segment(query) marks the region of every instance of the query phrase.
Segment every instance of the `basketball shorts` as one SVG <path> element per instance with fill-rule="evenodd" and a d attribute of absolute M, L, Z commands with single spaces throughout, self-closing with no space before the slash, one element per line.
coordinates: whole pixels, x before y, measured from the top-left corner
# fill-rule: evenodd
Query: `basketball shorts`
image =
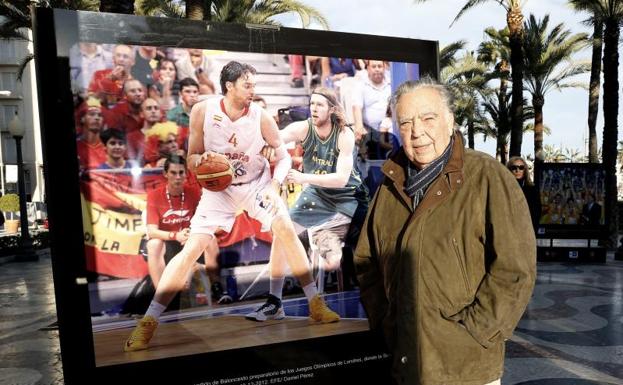
<path fill-rule="evenodd" d="M 288 216 L 288 211 L 285 204 L 278 194 L 274 193 L 274 202 L 265 203 L 264 196 L 272 189 L 270 172 L 264 172 L 259 178 L 243 184 L 233 184 L 223 191 L 215 192 L 203 189 L 202 195 L 194 216 L 191 221 L 191 234 L 213 234 L 220 229 L 230 232 L 235 221 L 235 217 L 243 211 L 247 212 L 250 217 L 259 221 L 262 225 L 261 232 L 269 231 L 274 219 L 279 216 Z M 273 215 L 273 205 L 278 205 Z"/>

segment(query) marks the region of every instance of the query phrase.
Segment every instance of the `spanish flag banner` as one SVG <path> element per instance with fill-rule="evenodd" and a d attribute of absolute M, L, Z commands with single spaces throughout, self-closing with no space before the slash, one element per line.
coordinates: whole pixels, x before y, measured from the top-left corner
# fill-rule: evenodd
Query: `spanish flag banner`
<path fill-rule="evenodd" d="M 81 181 L 81 198 L 87 270 L 100 274 L 120 278 L 142 278 L 148 274 L 147 262 L 141 253 L 141 242 L 146 234 L 145 222 L 147 202 L 146 203 L 147 192 L 160 186 L 166 182 L 161 168 L 146 169 L 134 176 L 130 169 L 118 170 L 90 170 Z M 222 249 L 236 246 L 240 242 L 250 237 L 269 243 L 273 241 L 270 232 L 260 232 L 261 226 L 259 222 L 251 218 L 244 212 L 239 212 L 231 232 L 220 232 L 216 234 L 219 245 Z M 188 179 L 194 182 L 194 177 Z M 258 256 L 263 260 L 265 256 Z"/>
<path fill-rule="evenodd" d="M 153 170 L 145 169 L 140 175 L 135 176 L 128 170 L 110 172 L 106 170 L 93 170 L 88 173 L 88 177 L 81 182 L 83 223 L 87 264 L 87 269 L 97 273 L 122 278 L 142 278 L 148 273 L 147 264 L 140 252 L 141 241 L 145 234 L 145 228 L 142 214 L 146 209 L 146 195 L 148 190 L 156 188 L 167 181 L 163 177 L 161 169 Z"/>

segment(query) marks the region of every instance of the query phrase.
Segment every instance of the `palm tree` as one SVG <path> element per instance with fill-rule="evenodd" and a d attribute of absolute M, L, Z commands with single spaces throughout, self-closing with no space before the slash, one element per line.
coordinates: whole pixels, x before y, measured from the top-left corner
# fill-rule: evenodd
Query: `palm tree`
<path fill-rule="evenodd" d="M 439 53 L 439 63 L 440 71 L 443 71 L 444 68 L 454 65 L 457 61 L 456 55 L 457 55 L 459 51 L 465 49 L 467 42 L 466 40 L 458 40 L 447 45 L 442 48 Z"/>
<path fill-rule="evenodd" d="M 532 103 L 535 115 L 534 122 L 535 129 L 534 144 L 534 154 L 536 163 L 543 161 L 542 149 L 543 145 L 543 109 L 546 93 L 553 89 L 559 90 L 563 88 L 582 86 L 577 83 L 564 83 L 569 78 L 588 71 L 591 66 L 587 63 L 579 63 L 571 61 L 571 57 L 585 46 L 588 38 L 585 33 L 571 34 L 570 30 L 565 30 L 562 23 L 555 26 L 549 32 L 549 14 L 539 21 L 531 14 L 529 20 L 525 23 L 523 44 L 524 44 L 525 87 L 532 94 Z M 570 62 L 565 67 L 561 69 L 562 62 Z"/>
<path fill-rule="evenodd" d="M 596 126 L 599 104 L 600 81 L 603 40 L 603 36 L 604 22 L 592 11 L 591 16 L 583 23 L 593 26 L 592 45 L 592 51 L 591 70 L 589 90 L 588 117 L 589 139 L 589 163 L 599 163 L 597 137 L 596 130 Z"/>
<path fill-rule="evenodd" d="M 618 135 L 619 80 L 618 79 L 618 48 L 621 24 L 623 20 L 623 0 L 568 0 L 577 10 L 590 12 L 596 20 L 604 22 L 604 39 L 603 74 L 604 78 L 603 85 L 603 103 L 604 121 L 602 155 L 606 174 L 606 188 L 605 211 L 609 225 L 610 237 L 616 246 L 617 224 L 617 185 L 616 166 Z"/>
<path fill-rule="evenodd" d="M 507 95 L 501 96 L 498 89 L 494 89 L 489 95 L 483 96 L 482 106 L 486 117 L 483 131 L 488 133 L 488 136 L 496 139 L 496 157 L 502 164 L 506 164 L 508 157 L 508 149 L 510 131 L 509 129 L 511 122 L 508 112 L 511 105 L 512 94 L 507 91 Z M 523 133 L 527 132 L 534 131 L 534 124 L 527 123 L 529 120 L 534 119 L 534 112 L 532 107 L 528 105 L 526 98 L 522 99 L 523 125 Z M 548 127 L 544 125 L 544 133 L 549 134 L 550 132 Z M 501 103 L 500 99 L 504 100 Z"/>
<path fill-rule="evenodd" d="M 314 8 L 296 0 L 215 0 L 211 1 L 191 0 L 184 1 L 186 12 L 178 0 L 141 0 L 138 4 L 139 13 L 145 15 L 155 15 L 180 18 L 185 17 L 223 22 L 277 25 L 273 17 L 279 15 L 294 12 L 300 16 L 303 27 L 308 27 L 312 20 L 317 21 L 324 29 L 329 29 L 328 23 L 322 14 Z"/>
<path fill-rule="evenodd" d="M 454 97 L 455 122 L 460 126 L 467 126 L 468 142 L 468 146 L 473 149 L 475 144 L 474 137 L 480 125 L 481 117 L 481 111 L 479 107 L 478 100 L 479 94 L 487 92 L 486 84 L 489 79 L 486 76 L 487 69 L 485 64 L 477 60 L 473 52 L 466 52 L 462 57 L 457 60 L 450 60 L 455 62 L 454 63 L 442 69 L 440 75 L 441 81 L 448 86 Z"/>
<path fill-rule="evenodd" d="M 477 5 L 484 3 L 493 1 L 501 6 L 506 10 L 507 14 L 506 20 L 509 31 L 510 59 L 510 63 L 512 71 L 512 79 L 513 85 L 512 89 L 513 101 L 511 108 L 511 141 L 510 156 L 520 156 L 523 134 L 523 114 L 521 101 L 523 98 L 523 57 L 522 48 L 523 20 L 522 7 L 526 0 L 467 0 L 467 1 L 455 18 L 452 24 L 458 20 L 466 11 Z M 414 0 L 417 2 L 423 2 L 429 0 Z"/>
<path fill-rule="evenodd" d="M 509 115 L 510 106 L 507 102 L 509 97 L 507 93 L 508 82 L 510 73 L 510 44 L 509 40 L 510 34 L 507 28 L 500 30 L 490 27 L 484 31 L 488 39 L 482 42 L 478 49 L 478 60 L 484 62 L 485 64 L 494 66 L 491 77 L 499 79 L 499 87 L 497 90 L 497 98 L 498 104 L 494 113 L 497 117 L 497 125 L 496 131 L 499 135 L 496 134 L 497 141 L 496 146 L 496 154 L 501 163 L 505 164 L 507 160 L 507 137 L 511 130 L 511 121 L 508 119 Z"/>

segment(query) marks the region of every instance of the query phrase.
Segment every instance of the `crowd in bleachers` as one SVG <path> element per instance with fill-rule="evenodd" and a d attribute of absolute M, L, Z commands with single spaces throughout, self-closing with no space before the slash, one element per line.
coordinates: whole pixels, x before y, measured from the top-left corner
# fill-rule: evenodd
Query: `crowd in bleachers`
<path fill-rule="evenodd" d="M 79 43 L 70 49 L 70 60 L 72 87 L 75 97 L 75 114 L 79 162 L 82 170 L 128 168 L 133 166 L 146 167 L 161 167 L 165 159 L 173 154 L 184 156 L 187 149 L 190 110 L 201 98 L 220 93 L 220 87 L 214 77 L 218 77 L 208 51 L 194 49 Z"/>
<path fill-rule="evenodd" d="M 219 75 L 220 69 L 216 67 L 209 51 L 199 49 L 78 43 L 70 49 L 71 80 L 75 98 L 75 113 L 79 162 L 82 170 L 142 167 L 161 167 L 165 159 L 173 154 L 184 156 L 188 146 L 189 118 L 191 107 L 204 97 L 220 94 Z M 292 75 L 291 88 L 305 87 L 310 93 L 318 84 L 335 89 L 349 121 L 355 132 L 361 160 L 383 160 L 399 145 L 397 133 L 393 129 L 388 107 L 391 88 L 389 64 L 383 61 L 343 58 L 288 55 Z M 266 102 L 259 97 L 257 102 L 266 106 Z M 308 110 L 306 105 L 292 107 Z M 368 184 L 374 190 L 375 181 Z M 284 118 L 277 113 L 276 120 Z M 308 112 L 301 116 L 309 117 Z"/>

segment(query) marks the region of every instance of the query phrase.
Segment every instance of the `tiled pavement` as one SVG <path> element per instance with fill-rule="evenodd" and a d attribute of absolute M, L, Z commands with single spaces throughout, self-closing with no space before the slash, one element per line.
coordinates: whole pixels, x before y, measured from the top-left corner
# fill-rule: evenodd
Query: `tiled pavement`
<path fill-rule="evenodd" d="M 507 344 L 506 370 L 502 381 L 503 385 L 572 385 L 623 384 L 623 263 L 609 258 L 607 264 L 579 265 L 556 263 L 539 263 L 537 285 L 531 302 L 513 337 Z M 58 336 L 58 331 L 54 328 L 55 310 L 50 257 L 45 255 L 37 262 L 18 263 L 13 262 L 0 264 L 0 384 L 63 384 Z"/>

